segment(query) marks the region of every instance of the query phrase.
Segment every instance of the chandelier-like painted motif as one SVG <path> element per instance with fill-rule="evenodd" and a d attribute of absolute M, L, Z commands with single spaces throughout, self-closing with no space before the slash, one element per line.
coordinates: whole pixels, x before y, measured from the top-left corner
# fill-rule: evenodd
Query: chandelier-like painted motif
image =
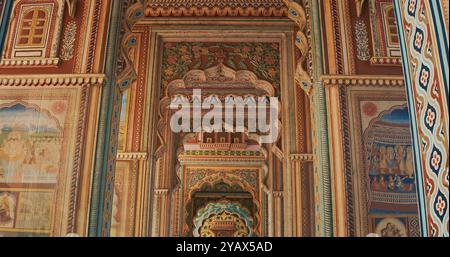
<path fill-rule="evenodd" d="M 194 220 L 194 237 L 249 237 L 254 236 L 253 227 L 254 223 L 249 211 L 237 203 L 233 203 L 225 201 L 214 203 L 210 203 L 198 211 L 195 219 Z"/>

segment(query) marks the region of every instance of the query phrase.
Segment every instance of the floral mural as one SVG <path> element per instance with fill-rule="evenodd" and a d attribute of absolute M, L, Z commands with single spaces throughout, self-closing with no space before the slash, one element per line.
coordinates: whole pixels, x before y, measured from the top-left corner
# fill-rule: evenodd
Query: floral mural
<path fill-rule="evenodd" d="M 269 82 L 278 89 L 280 82 L 280 58 L 279 53 L 280 51 L 278 43 L 250 42 L 230 43 L 192 42 L 165 42 L 164 47 L 162 70 L 162 82 L 164 87 L 173 80 L 182 78 L 187 71 L 197 69 L 204 70 L 219 64 L 223 64 L 235 70 L 249 70 L 256 74 L 258 78 Z"/>

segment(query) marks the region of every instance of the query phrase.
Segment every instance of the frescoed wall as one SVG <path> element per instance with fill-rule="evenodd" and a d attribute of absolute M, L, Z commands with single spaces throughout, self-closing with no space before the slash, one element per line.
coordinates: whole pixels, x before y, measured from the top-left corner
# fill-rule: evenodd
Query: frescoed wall
<path fill-rule="evenodd" d="M 402 90 L 393 88 L 386 95 L 387 90 L 379 87 L 366 87 L 360 86 L 347 89 L 348 97 L 349 118 L 354 122 L 348 124 L 351 146 L 350 150 L 352 158 L 351 164 L 355 173 L 351 178 L 352 184 L 352 198 L 347 199 L 354 206 L 355 220 L 355 234 L 366 235 L 370 233 L 375 233 L 381 236 L 420 236 L 418 213 L 417 188 L 413 161 L 409 111 L 405 101 L 405 96 Z"/>
<path fill-rule="evenodd" d="M 76 143 L 77 125 L 81 116 L 78 112 L 81 99 L 80 91 L 75 88 L 57 91 L 53 90 L 41 90 L 37 92 L 27 90 L 9 89 L 7 95 L 0 96 L 0 174 L 1 212 L 0 235 L 50 235 L 59 233 L 63 228 L 59 223 L 68 218 L 63 209 L 56 207 L 61 206 L 69 207 L 66 192 L 72 190 L 71 177 L 74 171 L 75 158 L 80 158 L 74 153 L 78 147 Z"/>
<path fill-rule="evenodd" d="M 0 236 L 64 236 L 70 233 L 87 235 L 86 231 L 89 208 L 93 158 L 97 133 L 98 101 L 104 78 L 102 61 L 105 57 L 103 51 L 106 31 L 98 26 L 109 19 L 109 1 L 41 0 L 5 0 L 0 3 Z"/>
<path fill-rule="evenodd" d="M 352 0 L 154 1 L 0 0 L 0 236 L 63 236 L 74 233 L 83 236 L 363 236 L 373 233 L 389 237 L 418 236 L 448 236 L 448 131 L 444 125 L 448 125 L 448 1 Z M 173 97 L 189 96 L 194 87 L 222 99 L 226 96 L 273 96 L 279 100 L 279 138 L 273 144 L 261 144 L 257 133 L 173 133 L 169 127 L 171 111 L 166 107 Z"/>
<path fill-rule="evenodd" d="M 369 126 L 365 131 L 364 140 L 366 159 L 365 169 L 368 176 L 367 183 L 368 193 L 368 213 L 370 222 L 375 226 L 368 231 L 384 236 L 420 236 L 418 220 L 418 207 L 416 185 L 414 171 L 412 146 L 410 130 L 410 124 L 408 108 L 404 105 L 402 106 L 395 106 L 390 109 L 384 111 L 376 118 L 371 121 Z M 363 102 L 363 112 L 369 113 L 378 106 L 372 102 Z"/>

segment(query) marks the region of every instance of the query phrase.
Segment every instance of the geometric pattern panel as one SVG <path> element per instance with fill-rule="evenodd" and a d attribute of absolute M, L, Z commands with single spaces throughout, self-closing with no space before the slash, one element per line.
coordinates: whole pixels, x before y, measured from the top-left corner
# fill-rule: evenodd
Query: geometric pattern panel
<path fill-rule="evenodd" d="M 449 121 L 448 96 L 448 44 L 442 12 L 442 7 L 439 1 L 409 0 L 395 1 L 403 57 L 404 69 L 412 120 L 412 130 L 414 142 L 415 160 L 418 181 L 419 199 L 421 214 L 421 228 L 423 236 L 449 236 L 449 210 L 448 206 L 449 196 L 449 157 L 448 127 Z"/>

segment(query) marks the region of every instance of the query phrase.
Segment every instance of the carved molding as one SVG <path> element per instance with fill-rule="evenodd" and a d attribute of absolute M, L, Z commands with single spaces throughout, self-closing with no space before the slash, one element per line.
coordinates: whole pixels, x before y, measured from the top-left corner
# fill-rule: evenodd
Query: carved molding
<path fill-rule="evenodd" d="M 273 191 L 272 193 L 275 198 L 282 198 L 283 196 L 283 191 Z"/>
<path fill-rule="evenodd" d="M 230 151 L 216 151 L 213 150 L 209 151 L 185 151 L 180 154 L 178 158 L 181 163 L 194 162 L 208 162 L 214 161 L 225 162 L 229 163 L 230 162 L 240 162 L 244 161 L 249 162 L 257 162 L 259 163 L 265 160 L 265 156 L 259 152 L 252 152 Z"/>
<path fill-rule="evenodd" d="M 26 67 L 33 66 L 56 66 L 60 63 L 60 59 L 58 58 L 41 58 L 37 59 L 2 59 L 0 62 L 0 67 L 3 68 L 13 67 L 22 66 L 28 66 Z"/>
<path fill-rule="evenodd" d="M 370 63 L 373 65 L 387 66 L 388 65 L 397 66 L 401 66 L 402 65 L 401 58 L 399 57 L 373 57 L 370 59 Z"/>
<path fill-rule="evenodd" d="M 253 72 L 245 70 L 236 71 L 222 64 L 218 65 L 205 70 L 191 70 L 181 79 L 172 81 L 167 87 L 166 96 L 173 96 L 178 90 L 198 88 L 198 89 L 215 87 L 224 89 L 228 89 L 227 94 L 229 93 L 229 90 L 236 90 L 243 89 L 246 91 L 253 89 L 267 95 L 272 96 L 276 93 L 272 85 L 268 82 L 263 80 L 259 80 Z"/>
<path fill-rule="evenodd" d="M 147 160 L 148 156 L 149 155 L 145 152 L 119 152 L 121 153 L 117 153 L 117 160 Z"/>
<path fill-rule="evenodd" d="M 155 189 L 154 192 L 156 195 L 165 196 L 167 196 L 169 193 L 169 189 Z"/>
<path fill-rule="evenodd" d="M 332 85 L 344 85 L 353 86 L 357 85 L 362 86 L 399 86 L 404 87 L 404 80 L 403 76 L 386 76 L 382 77 L 378 76 L 360 76 L 362 75 L 354 76 L 339 75 L 337 76 L 330 75 L 326 75 L 321 77 L 321 79 L 325 86 Z"/>
<path fill-rule="evenodd" d="M 304 154 L 292 154 L 291 153 L 290 158 L 292 161 L 309 162 L 310 162 L 314 160 L 314 154 L 308 154 L 302 153 Z"/>
<path fill-rule="evenodd" d="M 0 86 L 33 86 L 37 87 L 50 86 L 82 86 L 98 84 L 103 84 L 107 77 L 103 74 L 40 74 L 38 75 L 28 75 L 25 77 L 22 75 L 1 75 L 0 80 Z"/>

